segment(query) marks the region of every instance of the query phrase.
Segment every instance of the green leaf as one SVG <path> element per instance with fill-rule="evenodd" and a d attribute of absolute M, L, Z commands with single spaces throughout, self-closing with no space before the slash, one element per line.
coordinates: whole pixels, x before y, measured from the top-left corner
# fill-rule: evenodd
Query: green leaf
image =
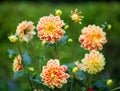
<path fill-rule="evenodd" d="M 18 71 L 14 73 L 14 77 L 12 78 L 16 79 L 20 77 L 22 77 L 27 74 L 27 72 L 23 70 L 22 71 Z"/>
<path fill-rule="evenodd" d="M 61 38 L 60 43 L 61 44 L 65 44 L 67 42 L 68 36 L 65 36 Z"/>
<path fill-rule="evenodd" d="M 75 76 L 78 76 L 82 78 L 82 80 L 86 80 L 86 76 L 84 72 L 80 70 L 81 71 L 76 72 Z"/>
<path fill-rule="evenodd" d="M 23 55 L 23 62 L 24 66 L 29 66 L 27 67 L 32 66 L 32 60 L 28 54 L 28 52 L 26 50 L 25 53 Z"/>
<path fill-rule="evenodd" d="M 7 50 L 9 58 L 12 58 L 15 53 L 16 55 L 16 52 L 14 50 L 10 49 Z"/>
<path fill-rule="evenodd" d="M 38 78 L 33 79 L 33 81 L 39 84 L 42 84 L 41 78 L 38 77 Z"/>

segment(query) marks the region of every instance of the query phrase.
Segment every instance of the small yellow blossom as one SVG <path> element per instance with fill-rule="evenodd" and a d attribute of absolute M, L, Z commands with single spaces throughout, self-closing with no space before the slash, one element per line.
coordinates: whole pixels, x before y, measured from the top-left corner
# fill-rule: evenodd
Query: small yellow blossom
<path fill-rule="evenodd" d="M 78 70 L 77 66 L 76 68 L 75 66 L 72 70 L 73 73 L 76 73 Z"/>
<path fill-rule="evenodd" d="M 108 85 L 106 86 L 111 86 L 113 83 L 112 79 L 108 79 L 106 83 Z"/>
<path fill-rule="evenodd" d="M 13 43 L 17 41 L 19 39 L 15 36 L 17 35 L 12 35 L 8 37 L 8 39 L 11 40 L 9 41 Z"/>
<path fill-rule="evenodd" d="M 81 24 L 81 19 L 84 17 L 80 15 L 82 13 L 77 10 L 79 9 L 75 9 L 75 11 L 71 11 L 71 18 L 73 21 Z"/>
<path fill-rule="evenodd" d="M 62 11 L 58 9 L 59 10 L 55 10 L 57 11 L 55 12 L 57 16 L 60 16 L 62 13 Z"/>
<path fill-rule="evenodd" d="M 72 43 L 70 42 L 72 42 L 74 41 L 70 38 L 69 37 L 68 42 Z"/>

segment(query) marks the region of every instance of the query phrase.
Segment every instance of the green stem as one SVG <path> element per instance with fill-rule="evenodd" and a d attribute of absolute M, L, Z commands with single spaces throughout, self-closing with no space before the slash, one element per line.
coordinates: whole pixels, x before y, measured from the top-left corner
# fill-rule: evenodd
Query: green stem
<path fill-rule="evenodd" d="M 120 87 L 116 87 L 118 88 L 115 88 L 109 91 L 114 91 L 120 89 Z"/>
<path fill-rule="evenodd" d="M 58 57 L 59 59 L 58 54 L 58 52 L 56 44 L 55 45 L 54 49 L 55 47 L 55 53 L 57 54 L 55 54 L 57 59 Z"/>
<path fill-rule="evenodd" d="M 29 74 L 27 74 L 27 76 L 31 89 L 31 91 L 33 91 L 34 90 L 31 82 L 29 76 Z"/>
<path fill-rule="evenodd" d="M 17 44 L 18 50 L 19 52 L 22 60 L 23 60 L 22 54 L 18 41 Z M 27 73 L 28 80 L 30 84 L 31 90 L 32 91 L 33 91 L 32 83 L 31 82 L 29 78 L 29 75 Z M 23 69 L 25 69 L 23 62 L 24 61 L 21 61 L 22 63 Z"/>
<path fill-rule="evenodd" d="M 74 76 L 73 78 L 73 82 L 72 80 L 70 91 L 72 91 L 73 87 L 72 89 L 74 81 Z"/>
<path fill-rule="evenodd" d="M 35 60 L 36 61 L 35 64 L 36 69 L 39 73 L 39 62 L 36 58 L 35 56 Z M 34 55 L 36 55 L 37 52 L 34 47 L 33 42 L 30 42 L 32 48 L 34 53 Z"/>

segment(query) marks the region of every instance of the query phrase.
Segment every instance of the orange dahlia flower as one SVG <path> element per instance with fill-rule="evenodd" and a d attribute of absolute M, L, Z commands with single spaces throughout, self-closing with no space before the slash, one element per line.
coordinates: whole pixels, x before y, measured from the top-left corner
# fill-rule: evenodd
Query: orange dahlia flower
<path fill-rule="evenodd" d="M 45 16 L 41 18 L 40 19 L 37 26 L 38 33 L 38 37 L 42 40 L 44 40 L 50 43 L 55 43 L 61 39 L 61 36 L 62 38 L 65 32 L 62 28 L 65 24 L 64 24 L 63 20 L 60 19 L 60 16 L 55 16 L 51 14 L 49 16 Z"/>
<path fill-rule="evenodd" d="M 92 50 L 102 50 L 103 48 L 103 43 L 104 45 L 107 41 L 106 38 L 106 34 L 107 33 L 103 32 L 102 28 L 101 28 L 98 26 L 92 25 L 87 26 L 89 27 L 84 27 L 82 30 L 82 34 L 80 35 L 79 40 L 81 43 L 81 47 L 85 48 L 83 49 Z"/>
<path fill-rule="evenodd" d="M 20 39 L 20 41 L 23 41 L 28 42 L 33 38 L 34 37 L 32 36 L 36 34 L 34 30 L 35 29 L 35 25 L 34 27 L 33 22 L 29 21 L 25 21 L 21 22 L 17 27 L 16 34 L 16 36 L 17 34 Z"/>
<path fill-rule="evenodd" d="M 105 59 L 103 55 L 101 54 L 103 53 L 100 53 L 97 51 L 94 50 L 89 53 L 91 54 L 87 54 L 86 53 L 85 58 L 82 59 L 83 66 L 85 67 L 82 69 L 90 74 L 97 74 L 95 73 L 99 72 L 104 69 L 105 61 Z"/>
<path fill-rule="evenodd" d="M 23 70 L 22 61 L 21 63 L 22 59 L 20 55 L 19 55 L 14 59 L 13 66 L 13 70 L 14 72 Z"/>
<path fill-rule="evenodd" d="M 67 69 L 67 67 L 65 66 L 60 66 L 59 60 L 56 59 L 52 60 L 54 59 L 50 59 L 47 64 L 47 66 L 43 66 L 43 69 L 41 74 L 39 75 L 42 77 L 42 81 L 44 81 L 44 84 L 51 88 L 52 88 L 56 87 L 61 88 L 63 84 L 67 83 L 67 78 L 69 78 L 69 75 L 66 73 L 65 73 Z"/>

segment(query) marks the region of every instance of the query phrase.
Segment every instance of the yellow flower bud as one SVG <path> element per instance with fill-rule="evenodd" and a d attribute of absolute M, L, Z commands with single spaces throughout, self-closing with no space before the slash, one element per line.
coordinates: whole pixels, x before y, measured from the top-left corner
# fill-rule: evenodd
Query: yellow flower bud
<path fill-rule="evenodd" d="M 55 10 L 57 11 L 55 12 L 57 16 L 60 16 L 62 13 L 62 11 L 58 9 L 59 10 Z"/>
<path fill-rule="evenodd" d="M 77 66 L 76 68 L 75 66 L 72 70 L 73 73 L 76 73 L 78 70 Z"/>
<path fill-rule="evenodd" d="M 34 68 L 32 67 L 27 68 L 31 71 L 34 71 Z"/>
<path fill-rule="evenodd" d="M 107 86 L 111 86 L 113 83 L 112 79 L 108 79 L 110 80 L 107 80 L 106 84 Z"/>
<path fill-rule="evenodd" d="M 112 26 L 109 24 L 108 23 L 107 30 L 110 30 Z"/>
<path fill-rule="evenodd" d="M 69 25 L 65 25 L 64 28 L 65 30 L 69 28 Z"/>
<path fill-rule="evenodd" d="M 72 42 L 74 41 L 70 38 L 69 37 L 68 42 L 72 43 L 70 42 Z"/>
<path fill-rule="evenodd" d="M 13 43 L 17 41 L 19 39 L 14 35 L 9 36 L 8 39 L 11 40 L 9 41 Z"/>
<path fill-rule="evenodd" d="M 42 43 L 43 48 L 46 44 L 46 41 L 43 40 Z"/>

